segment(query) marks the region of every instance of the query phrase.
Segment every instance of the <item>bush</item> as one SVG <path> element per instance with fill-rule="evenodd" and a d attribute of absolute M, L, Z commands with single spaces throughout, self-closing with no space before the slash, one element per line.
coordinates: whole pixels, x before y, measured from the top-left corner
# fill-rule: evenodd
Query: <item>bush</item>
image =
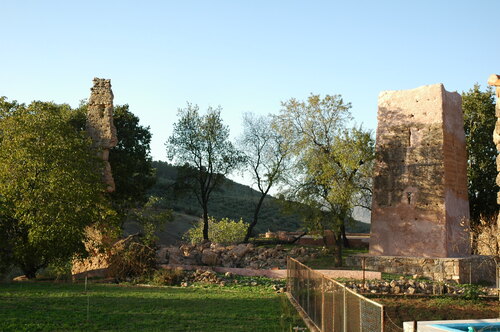
<path fill-rule="evenodd" d="M 209 234 L 209 238 L 212 242 L 227 245 L 242 242 L 244 239 L 248 225 L 241 219 L 237 222 L 228 218 L 224 218 L 218 221 L 213 217 L 209 217 L 209 229 L 208 227 Z M 194 227 L 190 229 L 184 234 L 183 239 L 194 244 L 202 242 L 203 238 L 203 220 L 200 220 Z"/>
<path fill-rule="evenodd" d="M 156 270 L 153 274 L 151 282 L 155 285 L 167 285 L 171 286 L 179 284 L 184 276 L 184 271 L 181 269 L 162 269 L 160 270 Z"/>
<path fill-rule="evenodd" d="M 485 293 L 482 291 L 480 286 L 475 284 L 463 284 L 461 286 L 463 290 L 463 297 L 469 300 L 478 300 L 480 296 L 481 295 Z"/>
<path fill-rule="evenodd" d="M 140 277 L 146 277 L 150 275 L 156 267 L 156 253 L 155 249 L 141 242 L 137 236 L 133 235 L 121 240 L 115 244 L 112 250 L 112 253 L 109 259 L 110 263 L 108 273 L 118 281 L 123 281 L 129 279 Z"/>

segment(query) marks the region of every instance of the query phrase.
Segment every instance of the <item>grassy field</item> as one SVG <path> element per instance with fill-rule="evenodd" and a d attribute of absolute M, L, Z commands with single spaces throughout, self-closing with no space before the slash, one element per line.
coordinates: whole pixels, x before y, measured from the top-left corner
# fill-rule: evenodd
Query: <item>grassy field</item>
<path fill-rule="evenodd" d="M 22 283 L 0 284 L 0 331 L 162 331 L 291 331 L 292 327 L 300 324 L 300 320 L 289 306 L 284 295 L 277 294 L 268 287 L 222 287 L 209 285 L 185 288 L 175 287 L 150 288 L 100 284 L 90 284 L 87 293 L 83 284 L 39 283 Z"/>

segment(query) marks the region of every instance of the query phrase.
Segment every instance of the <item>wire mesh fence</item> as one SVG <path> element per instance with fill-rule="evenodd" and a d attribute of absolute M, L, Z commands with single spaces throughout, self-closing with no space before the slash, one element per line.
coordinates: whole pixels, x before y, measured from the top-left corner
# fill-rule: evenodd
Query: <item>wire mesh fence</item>
<path fill-rule="evenodd" d="M 337 332 L 370 332 L 385 331 L 384 326 L 384 306 L 373 301 L 349 289 L 342 284 L 308 267 L 294 259 L 289 257 L 287 261 L 287 265 L 288 289 L 291 297 L 302 310 L 309 321 L 313 324 L 315 329 L 322 332 L 332 331 Z"/>

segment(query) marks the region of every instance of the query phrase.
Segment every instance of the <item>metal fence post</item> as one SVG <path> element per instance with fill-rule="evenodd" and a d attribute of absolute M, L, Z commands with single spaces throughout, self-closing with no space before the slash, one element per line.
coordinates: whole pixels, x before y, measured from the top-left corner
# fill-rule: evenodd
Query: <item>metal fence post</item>
<path fill-rule="evenodd" d="M 322 275 L 321 277 L 321 330 L 324 332 L 325 330 L 325 279 Z"/>
<path fill-rule="evenodd" d="M 307 278 L 306 276 L 307 283 L 307 287 L 306 285 L 307 291 L 307 313 L 310 317 L 311 312 L 310 314 L 310 271 L 311 270 L 307 269 Z"/>
<path fill-rule="evenodd" d="M 346 289 L 345 285 L 341 286 L 343 287 L 343 331 L 346 332 L 347 332 L 347 308 L 346 293 Z"/>
<path fill-rule="evenodd" d="M 381 332 L 384 332 L 385 330 L 385 306 L 382 306 L 381 309 Z"/>

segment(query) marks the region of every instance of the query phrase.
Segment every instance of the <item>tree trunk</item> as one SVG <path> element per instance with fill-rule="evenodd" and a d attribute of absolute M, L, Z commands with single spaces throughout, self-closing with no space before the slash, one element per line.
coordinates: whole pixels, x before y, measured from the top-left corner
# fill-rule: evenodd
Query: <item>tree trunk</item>
<path fill-rule="evenodd" d="M 341 267 L 342 265 L 342 236 L 340 231 L 335 231 L 333 232 L 334 236 L 334 266 L 337 267 Z"/>
<path fill-rule="evenodd" d="M 343 222 L 341 226 L 341 230 L 343 243 L 344 248 L 350 248 L 350 245 L 346 235 L 345 224 L 345 222 Z"/>
<path fill-rule="evenodd" d="M 263 193 L 261 196 L 254 212 L 253 220 L 248 227 L 247 232 L 246 234 L 243 242 L 246 243 L 248 242 L 251 235 L 252 235 L 253 229 L 257 223 L 258 221 L 258 216 L 263 202 L 267 194 L 268 193 Z"/>
<path fill-rule="evenodd" d="M 208 205 L 205 201 L 203 204 L 203 220 L 204 224 L 203 229 L 203 239 L 208 241 L 209 240 L 208 231 Z"/>

